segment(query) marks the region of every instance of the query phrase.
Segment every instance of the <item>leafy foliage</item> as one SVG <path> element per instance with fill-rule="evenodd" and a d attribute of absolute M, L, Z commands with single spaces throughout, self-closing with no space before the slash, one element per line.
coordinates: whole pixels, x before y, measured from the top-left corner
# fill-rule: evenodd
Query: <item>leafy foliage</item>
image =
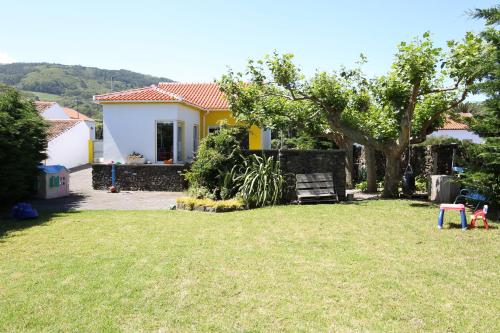
<path fill-rule="evenodd" d="M 222 212 L 226 212 L 231 211 L 240 210 L 244 209 L 244 205 L 242 201 L 237 199 L 221 200 L 214 200 L 206 198 L 203 199 L 190 197 L 182 197 L 176 199 L 177 207 L 178 209 L 191 210 L 197 210 L 202 207 L 205 211 Z"/>
<path fill-rule="evenodd" d="M 500 23 L 500 4 L 494 7 L 485 9 L 478 9 L 472 14 L 477 18 L 481 18 L 486 20 L 486 29 L 480 34 L 484 39 L 494 46 L 495 54 L 494 61 L 490 64 L 490 68 L 482 81 L 476 85 L 478 90 L 487 96 L 487 100 L 482 103 L 482 106 L 478 112 L 474 113 L 474 117 L 470 125 L 473 130 L 480 135 L 486 137 L 500 137 L 500 31 L 496 28 Z"/>
<path fill-rule="evenodd" d="M 255 155 L 249 155 L 244 161 L 244 168 L 242 174 L 236 177 L 236 181 L 241 183 L 239 190 L 239 195 L 243 200 L 248 208 L 253 207 L 261 207 L 269 205 L 274 205 L 280 203 L 285 185 L 285 179 L 281 173 L 279 160 L 275 161 L 273 156 L 266 157 Z"/>
<path fill-rule="evenodd" d="M 490 200 L 498 206 L 500 205 L 500 138 L 487 138 L 485 144 L 478 144 L 464 143 L 464 153 L 462 162 L 465 167 L 466 172 L 461 179 L 462 184 L 467 187 L 475 189 L 488 196 Z"/>
<path fill-rule="evenodd" d="M 0 64 L 0 83 L 4 83 L 28 92 L 33 99 L 56 101 L 64 106 L 75 108 L 80 112 L 97 119 L 102 118 L 99 105 L 92 102 L 93 95 L 109 92 L 111 88 L 111 79 L 115 91 L 146 86 L 162 81 L 167 82 L 171 79 L 141 74 L 125 70 L 107 70 L 90 67 L 42 63 L 14 63 L 12 64 Z"/>
<path fill-rule="evenodd" d="M 421 37 L 400 44 L 391 68 L 386 75 L 369 79 L 362 71 L 360 67 L 329 72 L 317 72 L 311 79 L 306 79 L 292 61 L 294 56 L 290 54 L 280 55 L 276 53 L 259 61 L 249 61 L 246 73 L 236 73 L 231 70 L 219 80 L 219 84 L 227 96 L 234 116 L 248 123 L 273 128 L 292 127 L 296 125 L 322 129 L 327 136 L 339 133 L 352 141 L 383 152 L 391 168 L 386 168 L 384 196 L 388 197 L 397 195 L 400 174 L 399 165 L 402 154 L 410 144 L 424 141 L 427 134 L 442 123 L 443 116 L 466 99 L 468 94 L 478 89 L 473 85 L 489 73 L 494 56 L 492 44 L 471 33 L 467 33 L 461 42 L 449 41 L 447 51 L 433 45 L 429 32 Z M 360 65 L 366 60 L 362 57 Z"/>
<path fill-rule="evenodd" d="M 31 101 L 23 99 L 18 91 L 12 88 L 0 84 L 0 173 L 2 177 L 0 184 L 0 201 L 4 202 L 17 200 L 27 195 L 33 191 L 37 172 L 37 166 L 46 156 L 44 152 L 47 146 L 46 135 L 47 124 L 39 115 Z"/>
<path fill-rule="evenodd" d="M 190 195 L 200 198 L 227 199 L 234 197 L 238 190 L 238 186 L 233 181 L 237 168 L 242 165 L 243 158 L 241 154 L 240 142 L 236 139 L 239 129 L 234 127 L 223 126 L 217 133 L 213 133 L 209 135 L 201 141 L 196 157 L 189 171 L 184 174 L 190 186 Z"/>

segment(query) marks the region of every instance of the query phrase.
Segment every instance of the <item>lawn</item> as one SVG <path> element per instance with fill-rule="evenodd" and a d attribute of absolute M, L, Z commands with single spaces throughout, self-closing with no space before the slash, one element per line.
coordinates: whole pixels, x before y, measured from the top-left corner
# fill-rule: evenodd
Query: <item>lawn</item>
<path fill-rule="evenodd" d="M 222 214 L 176 211 L 88 211 L 45 216 L 41 224 L 18 223 L 15 230 L 11 222 L 2 222 L 0 234 L 0 331 L 79 331 L 86 332 L 117 331 L 135 332 L 140 331 L 170 332 L 199 331 L 227 332 L 242 331 L 333 331 L 337 332 L 372 331 L 500 332 L 500 249 L 498 224 L 492 223 L 492 229 L 460 230 L 458 214 L 448 213 L 443 231 L 436 228 L 438 209 L 423 203 L 408 201 L 366 201 L 354 204 L 306 206 L 288 206 Z"/>

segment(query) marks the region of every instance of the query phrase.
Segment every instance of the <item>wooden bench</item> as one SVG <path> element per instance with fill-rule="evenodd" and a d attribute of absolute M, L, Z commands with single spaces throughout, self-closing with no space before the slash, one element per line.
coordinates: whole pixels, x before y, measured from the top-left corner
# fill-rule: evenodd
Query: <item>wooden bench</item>
<path fill-rule="evenodd" d="M 298 199 L 298 203 L 329 202 L 338 202 L 338 195 L 336 194 L 333 182 L 333 174 L 329 173 L 314 173 L 310 174 L 296 174 L 296 191 Z"/>

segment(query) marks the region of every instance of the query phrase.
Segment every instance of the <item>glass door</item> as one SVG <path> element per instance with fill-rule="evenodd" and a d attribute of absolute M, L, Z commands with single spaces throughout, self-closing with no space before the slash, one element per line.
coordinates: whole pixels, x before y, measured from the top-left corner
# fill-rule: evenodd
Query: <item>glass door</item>
<path fill-rule="evenodd" d="M 174 150 L 174 124 L 166 122 L 157 122 L 156 127 L 156 162 L 162 162 L 172 160 L 173 164 Z"/>

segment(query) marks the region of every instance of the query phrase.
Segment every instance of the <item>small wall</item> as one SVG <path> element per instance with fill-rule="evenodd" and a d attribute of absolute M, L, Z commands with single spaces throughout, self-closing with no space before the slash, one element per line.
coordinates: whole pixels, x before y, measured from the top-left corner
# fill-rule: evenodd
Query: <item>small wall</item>
<path fill-rule="evenodd" d="M 181 174 L 186 170 L 186 167 L 181 165 L 161 165 L 153 164 L 133 165 L 121 164 L 116 166 L 116 184 L 120 190 L 133 191 L 160 191 L 179 192 L 187 189 L 187 184 Z M 112 166 L 108 164 L 92 164 L 92 185 L 95 190 L 107 190 L 111 185 L 111 170 Z"/>
<path fill-rule="evenodd" d="M 457 159 L 460 153 L 460 147 L 449 144 L 440 144 L 442 145 L 420 146 L 412 146 L 411 151 L 411 164 L 414 174 L 423 176 L 427 178 L 433 175 L 450 175 L 452 162 L 453 150 L 456 147 Z M 365 164 L 364 155 L 364 150 L 362 146 L 356 146 L 353 153 L 354 159 L 354 178 L 356 182 L 360 182 L 362 177 L 359 171 L 361 166 Z M 383 153 L 377 150 L 376 156 L 377 180 L 383 180 L 385 169 L 385 157 Z M 408 161 L 408 152 L 406 151 L 402 157 L 401 167 L 403 172 L 407 165 Z"/>
<path fill-rule="evenodd" d="M 320 173 L 333 173 L 334 185 L 340 200 L 345 200 L 346 194 L 345 155 L 345 150 L 281 150 L 281 157 L 278 150 L 250 150 L 244 152 L 247 154 L 253 154 L 279 157 L 282 171 L 286 178 L 287 182 L 287 191 L 285 195 L 285 200 L 290 201 L 297 199 L 295 189 L 295 174 Z"/>

